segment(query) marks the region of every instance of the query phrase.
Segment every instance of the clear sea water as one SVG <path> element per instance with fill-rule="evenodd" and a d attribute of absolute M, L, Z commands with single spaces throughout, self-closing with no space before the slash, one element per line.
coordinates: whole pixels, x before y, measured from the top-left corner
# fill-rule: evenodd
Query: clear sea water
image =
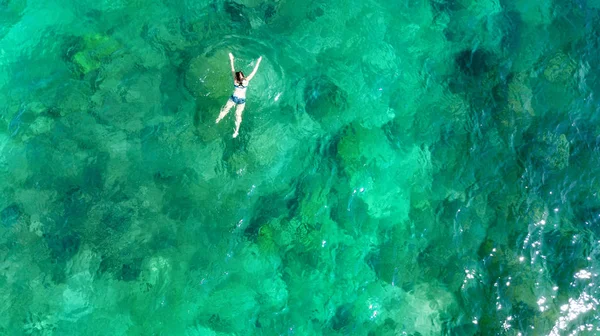
<path fill-rule="evenodd" d="M 0 0 L 0 335 L 556 335 L 600 335 L 600 100 L 600 0 L 525 0 L 232 0 Z M 234 112 L 217 125 L 213 122 L 233 90 L 227 53 L 235 54 L 237 67 L 249 74 L 259 55 L 264 58 L 250 86 L 239 137 L 233 140 Z"/>

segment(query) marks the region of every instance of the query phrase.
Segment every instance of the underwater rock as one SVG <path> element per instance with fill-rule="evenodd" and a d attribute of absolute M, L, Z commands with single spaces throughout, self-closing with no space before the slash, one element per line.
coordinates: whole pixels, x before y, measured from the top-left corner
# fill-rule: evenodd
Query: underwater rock
<path fill-rule="evenodd" d="M 402 152 L 393 149 L 384 132 L 380 129 L 369 130 L 357 125 L 352 125 L 345 130 L 338 145 L 338 157 L 343 165 L 343 169 L 350 179 L 350 185 L 354 188 L 351 192 L 351 197 L 357 197 L 363 200 L 368 206 L 368 213 L 375 218 L 382 218 L 394 215 L 399 223 L 407 218 L 410 204 L 410 182 L 419 166 L 419 150 L 416 146 Z"/>
<path fill-rule="evenodd" d="M 242 4 L 232 1 L 230 2 L 225 2 L 224 7 L 225 13 L 229 14 L 229 18 L 233 24 L 239 25 L 240 29 L 245 29 L 249 28 L 250 24 L 248 19 L 248 15 L 246 13 L 246 7 Z M 246 0 L 251 1 L 253 0 Z"/>
<path fill-rule="evenodd" d="M 291 156 L 290 154 L 300 146 L 298 134 L 286 124 L 280 123 L 272 123 L 263 129 L 251 131 L 252 140 L 248 145 L 248 157 L 257 167 L 269 167 L 268 174 L 271 176 L 278 176 L 281 170 L 290 168 L 289 165 Z"/>
<path fill-rule="evenodd" d="M 74 54 L 72 60 L 77 66 L 79 71 L 84 75 L 85 75 L 92 71 L 99 69 L 102 65 L 113 53 L 121 48 L 121 45 L 117 41 L 106 35 L 97 33 L 95 34 L 88 34 L 83 37 L 82 50 Z"/>
<path fill-rule="evenodd" d="M 21 209 L 20 208 L 17 204 L 14 203 L 4 208 L 0 213 L 0 221 L 4 227 L 11 227 L 16 224 L 22 213 Z"/>
<path fill-rule="evenodd" d="M 259 6 L 265 3 L 266 2 L 270 2 L 272 1 L 256 0 L 233 0 L 233 2 L 234 2 L 249 8 L 254 8 Z"/>
<path fill-rule="evenodd" d="M 430 0 L 429 2 L 435 10 L 439 12 L 456 11 L 462 10 L 468 7 L 468 5 L 469 5 L 467 1 L 455 0 Z"/>
<path fill-rule="evenodd" d="M 204 146 L 195 149 L 197 160 L 194 169 L 204 181 L 207 181 L 221 176 L 222 169 L 221 162 L 223 154 L 223 150 L 224 146 L 222 141 L 218 140 L 209 143 Z"/>
<path fill-rule="evenodd" d="M 271 222 L 265 229 L 272 232 L 272 238 L 274 243 L 281 249 L 285 251 L 293 247 L 296 243 L 296 229 L 299 225 L 299 221 L 293 219 L 289 222 L 281 219 L 276 219 Z M 268 235 L 268 231 L 263 233 L 261 228 L 259 235 Z M 278 228 L 275 230 L 270 227 Z"/>
<path fill-rule="evenodd" d="M 58 194 L 55 190 L 42 189 L 36 188 L 32 188 L 30 189 L 20 189 L 15 191 L 14 199 L 20 204 L 22 204 L 23 212 L 31 215 L 36 214 L 43 214 L 47 212 L 52 206 L 55 201 Z"/>
<path fill-rule="evenodd" d="M 194 97 L 213 97 L 226 99 L 233 89 L 232 78 L 226 74 L 231 74 L 227 52 L 223 50 L 210 55 L 200 55 L 191 60 L 188 71 L 185 76 L 185 84 L 187 88 Z"/>
<path fill-rule="evenodd" d="M 565 134 L 558 134 L 551 132 L 547 132 L 536 135 L 536 144 L 530 155 L 535 159 L 542 163 L 547 167 L 552 169 L 561 170 L 565 168 L 569 165 L 570 145 L 568 140 Z"/>
<path fill-rule="evenodd" d="M 277 253 L 278 249 L 275 239 L 274 234 L 274 230 L 270 224 L 266 224 L 261 226 L 258 230 L 256 237 L 256 242 L 259 247 L 260 251 L 267 254 L 273 253 Z"/>
<path fill-rule="evenodd" d="M 397 65 L 397 56 L 393 47 L 385 42 L 373 48 L 364 51 L 367 53 L 363 57 L 363 67 L 364 75 L 369 83 L 377 82 L 383 85 L 388 81 L 396 80 L 396 75 L 400 72 Z"/>
<path fill-rule="evenodd" d="M 123 264 L 122 267 L 119 277 L 120 280 L 127 281 L 133 281 L 137 280 L 141 272 L 141 259 L 137 259 L 133 261 L 132 262 Z"/>
<path fill-rule="evenodd" d="M 206 300 L 206 304 L 201 310 L 204 316 L 207 316 L 205 324 L 213 330 L 220 332 L 226 332 L 241 333 L 248 330 L 255 325 L 255 318 L 258 304 L 256 292 L 251 288 L 242 284 L 233 282 L 224 287 L 216 290 L 209 294 Z"/>
<path fill-rule="evenodd" d="M 56 94 L 56 105 L 52 108 L 48 110 L 49 117 L 56 119 L 62 117 L 77 113 L 86 113 L 89 111 L 91 104 L 90 98 L 94 92 L 92 87 L 87 81 L 77 81 L 69 86 L 71 90 L 59 90 Z"/>
<path fill-rule="evenodd" d="M 456 64 L 461 71 L 468 76 L 479 77 L 488 72 L 492 69 L 493 63 L 492 58 L 492 54 L 484 50 L 480 49 L 465 49 L 456 55 L 455 60 Z"/>
<path fill-rule="evenodd" d="M 81 239 L 79 235 L 73 232 L 61 233 L 54 234 L 43 234 L 51 254 L 51 256 L 56 262 L 60 263 L 65 262 L 72 258 L 78 252 L 81 241 Z"/>
<path fill-rule="evenodd" d="M 8 110 L 6 114 L 2 118 L 6 120 L 7 126 L 7 132 L 10 137 L 17 137 L 25 132 L 28 128 L 31 123 L 35 120 L 36 116 L 34 112 L 29 109 L 19 106 L 20 107 L 15 106 L 12 110 Z M 27 138 L 27 134 L 21 138 L 25 141 Z"/>
<path fill-rule="evenodd" d="M 499 107 L 493 115 L 498 131 L 504 142 L 513 141 L 517 147 L 523 139 L 514 136 L 515 129 L 520 130 L 524 130 L 528 129 L 534 119 L 535 112 L 532 106 L 533 94 L 532 90 L 529 86 L 530 81 L 528 73 L 517 73 L 508 76 L 508 85 L 505 83 L 499 83 L 493 90 L 494 100 Z"/>
<path fill-rule="evenodd" d="M 4 0 L 0 2 L 0 17 L 3 23 L 0 27 L 0 40 L 7 34 L 9 33 L 11 29 L 14 24 L 20 21 L 27 7 L 27 0 Z"/>
<path fill-rule="evenodd" d="M 331 114 L 337 114 L 348 108 L 348 93 L 338 86 L 325 76 L 320 76 L 308 81 L 308 85 L 304 89 L 304 99 L 306 103 L 306 112 L 318 121 L 319 121 Z"/>
<path fill-rule="evenodd" d="M 409 187 L 397 182 L 392 178 L 385 179 L 373 179 L 367 176 L 361 174 L 355 176 L 355 180 L 363 182 L 361 189 L 365 188 L 366 192 L 360 192 L 360 189 L 357 190 L 358 195 L 368 206 L 368 214 L 374 218 L 386 218 L 395 216 L 399 223 L 408 218 L 410 207 L 410 198 Z"/>
<path fill-rule="evenodd" d="M 525 73 L 521 73 L 514 76 L 510 82 L 508 86 L 508 107 L 521 118 L 524 118 L 523 113 L 527 113 L 530 117 L 535 115 L 532 105 L 533 94 L 531 89 L 528 85 L 528 77 Z"/>
<path fill-rule="evenodd" d="M 188 327 L 186 330 L 186 336 L 224 336 L 229 335 L 231 334 L 222 333 L 218 333 L 211 329 L 207 327 L 200 325 L 193 325 L 195 326 Z"/>
<path fill-rule="evenodd" d="M 344 169 L 350 175 L 361 170 L 362 167 L 366 165 L 375 167 L 381 169 L 389 168 L 393 165 L 397 154 L 394 150 L 389 142 L 387 137 L 381 129 L 367 129 L 359 125 L 353 124 L 345 129 L 337 147 L 337 153 L 343 164 Z"/>
<path fill-rule="evenodd" d="M 100 264 L 100 257 L 90 249 L 84 247 L 66 263 L 66 287 L 62 292 L 63 305 L 62 306 L 61 318 L 73 321 L 75 321 L 93 312 L 94 308 L 92 303 L 94 294 L 93 283 L 94 276 Z"/>
<path fill-rule="evenodd" d="M 210 0 L 183 0 L 182 3 L 182 8 L 185 8 L 186 12 L 186 16 L 188 15 L 192 18 L 196 18 L 201 17 L 206 14 L 208 10 L 215 10 L 215 4 Z"/>
<path fill-rule="evenodd" d="M 190 44 L 182 34 L 181 31 L 181 19 L 172 19 L 168 21 L 151 24 L 145 30 L 145 38 L 149 39 L 153 42 L 158 44 L 163 48 L 171 52 L 176 51 L 181 51 L 190 45 Z"/>
<path fill-rule="evenodd" d="M 42 314 L 34 314 L 30 312 L 24 320 L 23 323 L 23 327 L 22 331 L 28 335 L 53 335 L 58 326 L 57 325 L 59 321 L 56 316 L 45 316 Z"/>
<path fill-rule="evenodd" d="M 511 3 L 511 4 L 520 14 L 522 18 L 523 22 L 532 27 L 536 27 L 536 30 L 539 30 L 539 27 L 543 27 L 551 24 L 554 16 L 553 11 L 553 3 L 551 2 L 540 1 L 540 2 L 519 1 Z"/>
<path fill-rule="evenodd" d="M 147 259 L 142 263 L 142 267 L 140 276 L 142 280 L 146 283 L 152 288 L 162 288 L 167 285 L 171 281 L 171 277 L 172 265 L 166 257 L 159 256 L 155 256 Z"/>
<path fill-rule="evenodd" d="M 277 277 L 267 278 L 261 281 L 257 291 L 258 295 L 257 300 L 263 310 L 275 312 L 284 308 L 288 300 L 288 295 L 287 284 L 278 275 Z"/>
<path fill-rule="evenodd" d="M 57 221 L 58 220 L 63 223 L 69 222 L 73 226 L 73 222 L 80 224 L 88 214 L 93 203 L 93 197 L 90 195 L 83 192 L 81 188 L 70 185 L 61 191 L 61 196 L 60 202 L 57 208 L 61 210 L 58 215 Z M 70 235 L 62 235 L 66 237 Z"/>
<path fill-rule="evenodd" d="M 517 50 L 520 46 L 522 40 L 521 35 L 523 27 L 523 21 L 519 12 L 512 10 L 504 11 L 496 16 L 494 21 L 502 35 L 501 44 L 502 47 L 509 51 Z"/>
<path fill-rule="evenodd" d="M 39 116 L 41 117 L 36 118 L 34 122 L 29 126 L 30 131 L 34 134 L 32 135 L 38 135 L 46 133 L 50 131 L 54 126 L 55 121 L 53 119 L 43 116 Z"/>
<path fill-rule="evenodd" d="M 422 283 L 415 286 L 410 292 L 406 292 L 397 287 L 374 282 L 366 287 L 354 304 L 353 310 L 354 320 L 359 323 L 367 323 L 376 325 L 380 327 L 387 324 L 389 328 L 396 325 L 395 335 L 404 333 L 416 335 L 434 335 L 441 334 L 442 328 L 442 317 L 454 313 L 457 307 L 454 297 L 442 287 L 434 283 Z"/>
<path fill-rule="evenodd" d="M 544 70 L 543 74 L 545 78 L 549 81 L 553 83 L 562 83 L 566 84 L 569 80 L 573 79 L 574 74 L 576 67 L 575 62 L 568 56 L 561 52 L 558 52 L 546 61 Z"/>
<path fill-rule="evenodd" d="M 337 331 L 340 331 L 341 329 L 346 327 L 353 322 L 354 318 L 353 313 L 353 306 L 349 303 L 345 304 L 339 305 L 336 309 L 335 315 L 333 317 L 330 321 L 332 328 Z"/>
<path fill-rule="evenodd" d="M 449 74 L 448 81 L 448 89 L 453 93 L 462 95 L 467 94 L 469 104 L 471 108 L 476 110 L 485 108 L 490 105 L 489 98 L 489 92 L 501 82 L 502 78 L 498 74 L 500 66 L 497 55 L 479 46 L 475 49 L 471 48 L 467 48 L 454 55 L 454 61 L 455 69 L 454 74 Z"/>
<path fill-rule="evenodd" d="M 564 228 L 560 230 L 555 230 L 545 233 L 543 237 L 542 250 L 544 255 L 548 255 L 553 257 L 546 260 L 545 266 L 554 283 L 561 289 L 566 289 L 572 286 L 573 276 L 580 270 L 585 269 L 590 265 L 588 256 L 593 254 L 592 250 L 594 243 L 588 238 L 580 234 L 578 230 Z"/>
<path fill-rule="evenodd" d="M 389 240 L 381 242 L 373 255 L 369 257 L 368 262 L 380 280 L 402 288 L 407 287 L 411 287 L 419 275 L 417 258 L 420 251 L 419 246 L 409 239 L 404 239 L 410 234 L 405 230 L 400 229 L 401 225 L 397 225 L 395 232 Z"/>
<path fill-rule="evenodd" d="M 269 254 L 263 254 L 258 246 L 255 244 L 246 243 L 245 245 L 239 253 L 239 257 L 237 257 L 240 263 L 239 271 L 243 271 L 245 275 L 259 276 L 261 274 L 269 274 L 273 269 L 277 269 L 280 264 L 280 259 Z"/>

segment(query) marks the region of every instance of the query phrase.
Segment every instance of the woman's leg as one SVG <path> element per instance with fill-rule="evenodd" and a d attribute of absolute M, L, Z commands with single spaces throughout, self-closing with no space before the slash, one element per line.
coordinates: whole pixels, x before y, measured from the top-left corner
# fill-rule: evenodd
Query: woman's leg
<path fill-rule="evenodd" d="M 233 134 L 233 138 L 235 138 L 237 137 L 239 133 L 239 129 L 242 121 L 242 114 L 245 107 L 245 104 L 238 104 L 236 108 L 236 112 L 235 129 Z"/>
<path fill-rule="evenodd" d="M 235 104 L 230 98 L 222 109 L 220 113 L 217 119 L 216 118 L 216 123 L 217 123 L 224 118 Z"/>

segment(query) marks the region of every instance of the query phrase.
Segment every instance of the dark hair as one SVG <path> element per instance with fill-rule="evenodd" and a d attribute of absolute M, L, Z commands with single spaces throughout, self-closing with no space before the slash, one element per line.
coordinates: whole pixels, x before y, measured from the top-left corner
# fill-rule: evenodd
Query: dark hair
<path fill-rule="evenodd" d="M 242 71 L 239 71 L 235 73 L 235 77 L 239 84 L 242 84 L 242 82 L 245 77 Z"/>

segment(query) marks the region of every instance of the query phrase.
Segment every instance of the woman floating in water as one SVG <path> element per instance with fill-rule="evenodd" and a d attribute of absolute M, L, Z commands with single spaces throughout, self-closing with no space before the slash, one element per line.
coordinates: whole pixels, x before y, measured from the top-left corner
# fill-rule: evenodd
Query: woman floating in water
<path fill-rule="evenodd" d="M 247 77 L 240 71 L 236 72 L 234 65 L 234 56 L 229 52 L 229 59 L 230 57 L 232 75 L 234 80 L 234 90 L 233 94 L 222 109 L 216 121 L 216 124 L 225 117 L 233 106 L 236 106 L 236 112 L 235 129 L 233 134 L 233 138 L 237 138 L 242 118 L 242 113 L 245 107 L 246 97 L 246 91 L 249 81 L 253 78 L 257 71 L 263 57 L 259 57 L 255 66 L 251 74 Z"/>

